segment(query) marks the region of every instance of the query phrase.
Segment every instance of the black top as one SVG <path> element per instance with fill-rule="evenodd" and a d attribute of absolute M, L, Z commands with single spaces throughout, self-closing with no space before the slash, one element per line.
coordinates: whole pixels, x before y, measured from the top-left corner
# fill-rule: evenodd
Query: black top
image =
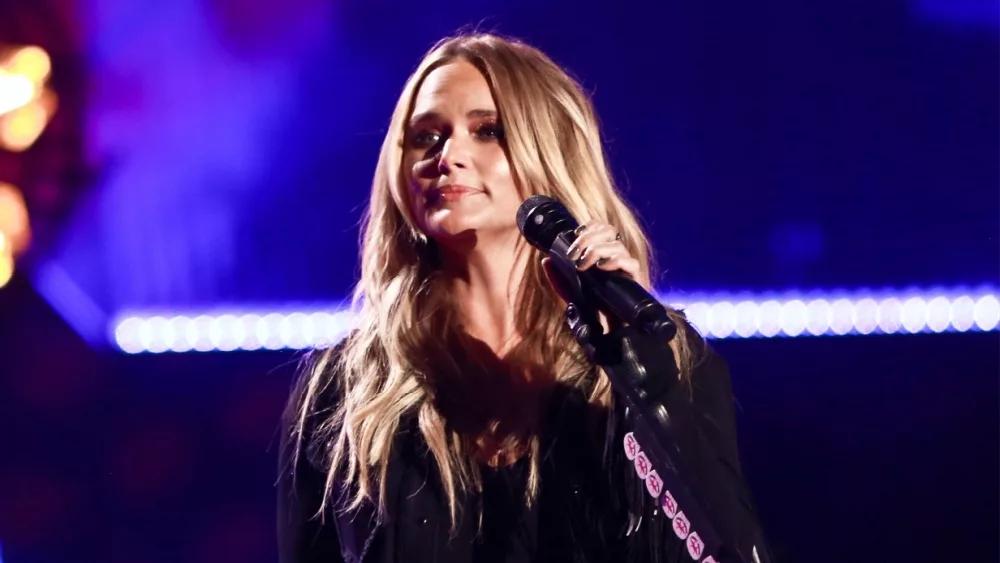
<path fill-rule="evenodd" d="M 537 550 L 538 520 L 537 506 L 533 504 L 530 508 L 525 504 L 527 469 L 524 460 L 512 466 L 498 469 L 483 468 L 483 492 L 482 496 L 483 520 L 481 535 L 472 539 L 474 546 L 473 555 L 469 562 L 482 563 L 529 563 Z M 468 513 L 465 518 L 472 519 L 477 518 L 476 513 Z M 471 538 L 460 538 L 453 541 L 466 542 Z"/>
<path fill-rule="evenodd" d="M 454 563 L 531 563 L 537 550 L 538 526 L 538 514 L 537 503 L 528 508 L 524 502 L 527 474 L 526 463 L 522 461 L 512 466 L 498 469 L 482 467 L 483 495 L 468 499 L 467 508 L 462 514 L 457 534 L 448 538 L 444 546 L 428 545 L 428 523 L 422 518 L 417 519 L 404 517 L 397 519 L 395 532 L 396 542 L 392 559 L 397 563 L 410 563 L 416 560 L 423 561 L 445 560 Z M 483 522 L 479 530 L 479 511 L 475 509 L 482 502 Z M 432 555 L 436 550 L 444 550 L 444 556 Z M 424 554 L 421 559 L 413 554 Z"/>
<path fill-rule="evenodd" d="M 675 534 L 670 521 L 645 491 L 621 445 L 629 422 L 618 407 L 608 415 L 607 453 L 592 441 L 590 408 L 580 390 L 560 388 L 554 395 L 543 426 L 540 495 L 530 511 L 523 504 L 524 464 L 501 470 L 485 470 L 483 499 L 465 498 L 458 533 L 452 535 L 450 517 L 434 462 L 416 427 L 415 416 L 403 419 L 391 452 L 386 483 L 385 513 L 379 516 L 370 504 L 350 513 L 328 509 L 322 522 L 313 516 L 318 509 L 325 480 L 324 455 L 309 447 L 296 459 L 287 438 L 296 418 L 292 411 L 285 416 L 278 486 L 278 534 L 281 563 L 387 563 L 421 561 L 445 563 L 555 561 L 594 562 L 602 561 L 659 562 L 693 562 L 684 541 Z M 731 387 L 727 364 L 700 342 L 701 357 L 692 376 L 691 387 L 679 386 L 672 390 L 668 406 L 680 452 L 691 471 L 685 480 L 730 550 L 748 561 L 771 561 L 739 464 Z M 670 348 L 656 343 L 643 349 L 644 364 L 672 367 Z M 338 399 L 332 391 L 318 401 L 315 408 L 327 413 Z M 479 499 L 483 502 L 483 534 L 476 537 Z M 664 369 L 665 378 L 676 372 Z"/>

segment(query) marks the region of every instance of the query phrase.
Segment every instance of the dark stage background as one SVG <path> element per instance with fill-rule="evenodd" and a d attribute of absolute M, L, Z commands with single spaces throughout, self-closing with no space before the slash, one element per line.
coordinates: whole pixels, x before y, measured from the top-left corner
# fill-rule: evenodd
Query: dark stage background
<path fill-rule="evenodd" d="M 284 350 L 129 355 L 118 350 L 111 333 L 125 315 L 286 310 L 340 301 L 356 276 L 357 222 L 391 108 L 409 71 L 433 41 L 469 23 L 527 39 L 568 67 L 594 95 L 617 176 L 645 220 L 665 271 L 658 288 L 676 293 L 789 291 L 922 291 L 953 295 L 963 286 L 995 288 L 1000 280 L 1000 48 L 1000 13 L 995 2 L 972 0 L 797 2 L 462 2 L 417 3 L 304 0 L 190 0 L 142 4 L 127 0 L 0 0 L 0 46 L 40 45 L 52 56 L 50 87 L 60 101 L 42 136 L 27 151 L 0 150 L 0 179 L 23 192 L 33 234 L 0 298 L 0 559 L 1 563 L 274 562 L 274 489 L 277 422 L 300 352 Z M 983 331 L 714 340 L 733 368 L 745 469 L 774 549 L 782 562 L 947 561 L 1000 561 L 1000 349 L 993 309 L 981 309 Z"/>

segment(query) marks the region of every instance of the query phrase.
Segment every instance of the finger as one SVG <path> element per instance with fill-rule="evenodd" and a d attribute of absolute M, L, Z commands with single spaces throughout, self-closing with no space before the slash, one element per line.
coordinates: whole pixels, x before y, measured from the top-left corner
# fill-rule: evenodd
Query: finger
<path fill-rule="evenodd" d="M 580 246 L 584 246 L 598 242 L 603 242 L 612 240 L 616 237 L 616 232 L 612 226 L 606 223 L 592 220 L 577 228 L 575 232 L 576 236 L 575 242 L 581 242 Z"/>
<path fill-rule="evenodd" d="M 614 256 L 619 255 L 629 256 L 629 254 L 622 241 L 611 241 L 598 243 L 585 247 L 575 262 L 577 269 L 582 271 L 591 267 L 597 263 L 600 259 L 609 259 Z"/>
<path fill-rule="evenodd" d="M 545 257 L 541 261 L 547 280 L 562 300 L 568 303 L 569 300 L 568 293 L 564 287 L 563 287 L 561 278 L 554 270 L 554 266 L 552 265 L 551 258 Z"/>
<path fill-rule="evenodd" d="M 579 233 L 576 239 L 570 246 L 567 253 L 571 260 L 575 260 L 579 258 L 585 248 L 600 243 L 613 242 L 618 240 L 617 233 L 612 226 L 604 223 L 595 223 L 586 225 L 586 229 Z"/>
<path fill-rule="evenodd" d="M 622 271 L 633 279 L 637 279 L 640 268 L 640 264 L 638 260 L 626 254 L 617 254 L 608 258 L 599 260 L 594 264 L 597 268 L 608 271 Z"/>

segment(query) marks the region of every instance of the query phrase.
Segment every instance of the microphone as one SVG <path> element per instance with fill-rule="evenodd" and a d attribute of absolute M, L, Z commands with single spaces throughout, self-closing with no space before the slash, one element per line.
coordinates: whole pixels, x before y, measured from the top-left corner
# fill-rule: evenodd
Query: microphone
<path fill-rule="evenodd" d="M 550 197 L 542 195 L 533 195 L 525 200 L 518 209 L 516 217 L 517 226 L 528 243 L 551 256 L 556 270 L 575 293 L 607 315 L 635 327 L 643 332 L 669 340 L 675 335 L 676 327 L 668 316 L 665 308 L 647 291 L 624 273 L 607 271 L 596 268 L 579 271 L 568 257 L 567 249 L 577 238 L 575 231 L 579 224 L 562 203 Z M 575 303 L 577 307 L 585 303 Z"/>

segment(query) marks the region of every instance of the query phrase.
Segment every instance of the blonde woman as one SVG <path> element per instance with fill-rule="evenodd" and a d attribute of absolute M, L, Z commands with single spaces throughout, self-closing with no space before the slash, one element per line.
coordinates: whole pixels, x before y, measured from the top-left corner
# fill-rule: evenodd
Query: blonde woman
<path fill-rule="evenodd" d="M 514 222 L 519 203 L 532 194 L 552 195 L 585 223 L 572 253 L 579 269 L 621 270 L 646 287 L 650 286 L 650 248 L 638 221 L 615 188 L 604 157 L 594 108 L 577 83 L 541 52 L 520 42 L 484 33 L 445 39 L 428 53 L 408 81 L 397 104 L 378 161 L 363 230 L 360 279 L 356 289 L 357 326 L 340 344 L 312 355 L 286 410 L 279 478 L 279 541 L 281 562 L 372 562 L 691 561 L 688 547 L 648 495 L 630 493 L 637 478 L 620 447 L 628 422 L 615 402 L 607 378 L 590 364 L 565 324 L 564 307 L 539 254 L 523 240 Z M 644 361 L 678 382 L 672 391 L 671 414 L 686 461 L 697 477 L 691 485 L 730 550 L 747 560 L 768 558 L 738 460 L 728 370 L 677 312 L 670 311 L 680 330 L 670 342 L 645 343 Z"/>

